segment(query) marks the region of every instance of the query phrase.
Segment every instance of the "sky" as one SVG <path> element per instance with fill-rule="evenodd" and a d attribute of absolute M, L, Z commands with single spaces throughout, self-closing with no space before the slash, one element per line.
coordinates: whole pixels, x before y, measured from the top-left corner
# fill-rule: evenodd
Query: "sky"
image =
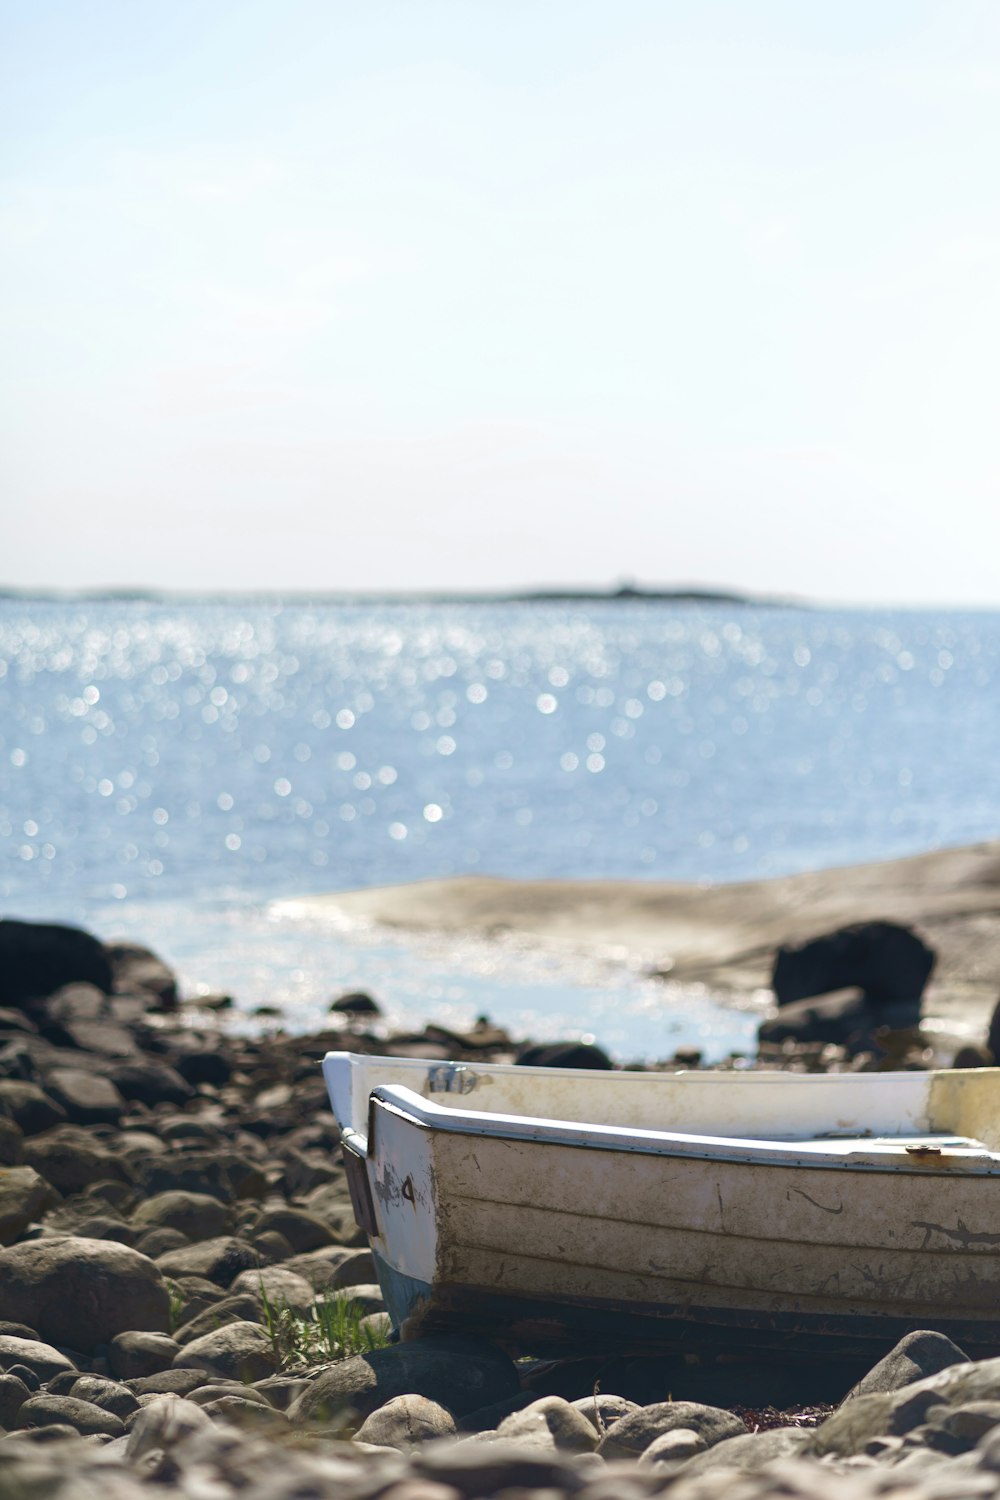
<path fill-rule="evenodd" d="M 294 0 L 0 0 L 0 586 L 224 590 L 397 590 L 697 584 L 850 602 L 1000 605 L 1000 459 L 996 365 L 1000 348 L 1000 5 L 988 0 Z"/>

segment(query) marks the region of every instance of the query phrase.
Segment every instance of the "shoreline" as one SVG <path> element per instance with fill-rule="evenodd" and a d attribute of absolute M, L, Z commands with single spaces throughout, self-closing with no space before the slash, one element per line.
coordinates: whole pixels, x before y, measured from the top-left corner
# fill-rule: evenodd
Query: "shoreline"
<path fill-rule="evenodd" d="M 885 919 L 916 927 L 939 955 L 924 1001 L 927 1018 L 984 1029 L 1000 992 L 1000 843 L 998 839 L 891 860 L 726 885 L 591 880 L 522 881 L 475 875 L 302 897 L 289 904 L 305 914 L 331 915 L 401 933 L 512 939 L 526 945 L 621 963 L 671 981 L 702 983 L 737 1001 L 769 987 L 774 950 L 781 944 L 796 943 L 854 922 Z"/>

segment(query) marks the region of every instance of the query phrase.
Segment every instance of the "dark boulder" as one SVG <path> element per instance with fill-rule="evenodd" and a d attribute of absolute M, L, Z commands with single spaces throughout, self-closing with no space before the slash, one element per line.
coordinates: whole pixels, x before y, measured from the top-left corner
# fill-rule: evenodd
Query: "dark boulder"
<path fill-rule="evenodd" d="M 31 923 L 14 920 L 0 920 L 0 1005 L 23 1006 L 26 1002 L 49 995 L 66 985 L 79 981 L 90 983 L 105 993 L 111 992 L 113 982 L 112 967 L 104 947 L 95 937 L 81 929 L 64 925 Z"/>
<path fill-rule="evenodd" d="M 59 1346 L 90 1352 L 124 1330 L 166 1331 L 169 1321 L 169 1295 L 161 1273 L 153 1262 L 122 1244 L 73 1236 L 25 1242 L 0 1252 L 0 1317 L 26 1317 L 44 1340 L 58 1341 Z"/>
<path fill-rule="evenodd" d="M 65 1110 L 43 1091 L 37 1083 L 20 1079 L 0 1079 L 0 1113 L 9 1116 L 26 1136 L 36 1135 L 66 1121 L 67 1117 Z"/>
<path fill-rule="evenodd" d="M 194 1093 L 194 1089 L 174 1069 L 163 1063 L 142 1059 L 117 1063 L 109 1068 L 107 1076 L 124 1099 L 139 1102 L 151 1107 L 163 1103 L 182 1106 Z"/>
<path fill-rule="evenodd" d="M 848 1393 L 844 1400 L 857 1399 L 867 1394 L 893 1392 L 946 1369 L 969 1362 L 968 1356 L 946 1336 L 937 1331 L 922 1330 L 909 1333 L 886 1354 Z"/>
<path fill-rule="evenodd" d="M 934 966 L 936 955 L 911 928 L 891 922 L 876 921 L 853 924 L 795 946 L 778 948 L 772 978 L 772 987 L 779 1007 L 853 986 L 863 990 L 869 1004 L 876 1007 L 895 1002 L 919 1003 Z"/>
<path fill-rule="evenodd" d="M 376 1016 L 381 1014 L 381 1009 L 378 1004 L 371 996 L 364 992 L 349 992 L 330 1003 L 329 1009 L 330 1013 L 343 1014 L 351 1016 Z"/>
<path fill-rule="evenodd" d="M 603 1049 L 591 1043 L 569 1041 L 552 1043 L 530 1044 L 521 1049 L 516 1060 L 519 1065 L 601 1070 L 612 1070 L 613 1063 Z"/>
<path fill-rule="evenodd" d="M 176 1071 L 189 1086 L 196 1087 L 202 1084 L 207 1084 L 214 1087 L 220 1087 L 228 1083 L 232 1072 L 232 1065 L 223 1053 L 216 1048 L 194 1046 L 182 1051 L 179 1047 L 175 1062 Z"/>
<path fill-rule="evenodd" d="M 120 940 L 106 944 L 105 949 L 113 975 L 113 989 L 119 993 L 148 995 L 163 1009 L 173 1009 L 178 1003 L 178 988 L 175 974 L 155 953 L 142 945 Z"/>
<path fill-rule="evenodd" d="M 758 1040 L 763 1043 L 779 1044 L 791 1040 L 799 1043 L 824 1042 L 846 1046 L 850 1052 L 876 1049 L 879 1045 L 879 1034 L 888 1031 L 906 1031 L 920 1024 L 920 1002 L 897 1002 L 876 1007 L 870 1004 L 862 991 L 852 988 L 782 1006 L 777 1015 L 764 1020 L 758 1028 Z"/>
<path fill-rule="evenodd" d="M 125 1110 L 125 1101 L 110 1079 L 88 1071 L 70 1066 L 51 1069 L 46 1078 L 46 1087 L 49 1094 L 65 1112 L 70 1122 L 77 1125 L 116 1124 Z"/>

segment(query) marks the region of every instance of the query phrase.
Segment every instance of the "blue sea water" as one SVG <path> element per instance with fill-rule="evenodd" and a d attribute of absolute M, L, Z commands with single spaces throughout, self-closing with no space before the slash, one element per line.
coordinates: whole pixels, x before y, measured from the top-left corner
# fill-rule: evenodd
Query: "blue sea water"
<path fill-rule="evenodd" d="M 1000 819 L 1000 614 L 796 609 L 656 600 L 487 604 L 0 600 L 0 904 L 7 915 L 73 921 L 151 941 L 180 967 L 188 984 L 232 989 L 243 1008 L 278 1003 L 294 1026 L 314 1025 L 338 988 L 366 984 L 400 1021 L 433 1015 L 456 1023 L 482 1009 L 533 1035 L 588 1030 L 621 1055 L 662 1055 L 678 1041 L 700 1040 L 711 1054 L 746 1041 L 754 1022 L 699 993 L 673 996 L 629 974 L 487 944 L 405 943 L 297 913 L 289 897 L 469 872 L 516 876 L 730 881 L 891 856 L 997 835 Z"/>

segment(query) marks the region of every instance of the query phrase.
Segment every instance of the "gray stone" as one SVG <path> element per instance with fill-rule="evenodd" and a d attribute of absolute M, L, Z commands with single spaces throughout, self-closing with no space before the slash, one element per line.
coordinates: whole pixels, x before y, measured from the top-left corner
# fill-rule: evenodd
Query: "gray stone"
<path fill-rule="evenodd" d="M 275 1373 L 278 1361 L 270 1338 L 259 1324 L 247 1322 L 235 1322 L 204 1335 L 183 1347 L 175 1358 L 175 1368 L 201 1368 L 211 1375 L 237 1379 L 250 1383 Z"/>
<path fill-rule="evenodd" d="M 207 1308 L 215 1305 L 226 1299 L 227 1293 L 224 1289 L 204 1278 L 189 1276 L 170 1278 L 168 1283 L 175 1308 L 175 1325 L 178 1329 L 189 1323 Z"/>
<path fill-rule="evenodd" d="M 49 1443 L 61 1443 L 69 1439 L 80 1444 L 81 1436 L 77 1429 L 65 1423 L 52 1423 L 35 1428 L 25 1429 L 15 1434 L 16 1440 L 20 1442 L 29 1442 L 40 1446 Z"/>
<path fill-rule="evenodd" d="M 307 1280 L 282 1266 L 267 1266 L 241 1272 L 232 1283 L 230 1289 L 231 1295 L 250 1295 L 263 1307 L 265 1297 L 272 1308 L 288 1307 L 304 1312 L 313 1304 L 315 1293 Z"/>
<path fill-rule="evenodd" d="M 197 1405 L 204 1406 L 223 1397 L 237 1394 L 262 1406 L 266 1407 L 272 1404 L 264 1393 L 259 1389 L 259 1385 L 247 1385 L 237 1380 L 213 1380 L 202 1373 L 202 1384 L 194 1388 L 190 1393 L 190 1399 Z"/>
<path fill-rule="evenodd" d="M 869 1441 L 884 1435 L 902 1435 L 923 1424 L 934 1406 L 958 1407 L 972 1402 L 1000 1400 L 1000 1357 L 982 1361 L 956 1364 L 926 1378 L 906 1385 L 895 1391 L 856 1396 L 842 1405 L 812 1434 L 806 1451 L 813 1454 L 844 1456 L 861 1453 Z"/>
<path fill-rule="evenodd" d="M 54 1068 L 47 1075 L 46 1086 L 50 1095 L 63 1109 L 71 1122 L 84 1125 L 118 1122 L 125 1110 L 125 1101 L 109 1078 L 78 1068 Z"/>
<path fill-rule="evenodd" d="M 943 1334 L 926 1330 L 913 1332 L 907 1335 L 854 1386 L 844 1399 L 848 1401 L 864 1395 L 894 1391 L 958 1364 L 969 1363 L 968 1356 Z"/>
<path fill-rule="evenodd" d="M 17 1079 L 0 1079 L 0 1113 L 5 1113 L 13 1119 L 25 1136 L 34 1136 L 66 1121 L 66 1112 L 34 1082 Z"/>
<path fill-rule="evenodd" d="M 118 1060 L 138 1056 L 138 1049 L 136 1040 L 128 1028 L 113 1019 L 102 1017 L 60 1021 L 59 1026 L 62 1041 L 81 1051 L 98 1054 L 111 1060 Z"/>
<path fill-rule="evenodd" d="M 161 1103 L 181 1105 L 194 1096 L 194 1090 L 185 1081 L 176 1070 L 163 1063 L 154 1062 L 148 1059 L 131 1058 L 108 1069 L 108 1075 L 126 1101 L 138 1101 L 151 1107 Z"/>
<path fill-rule="evenodd" d="M 1000 1430 L 992 1429 L 985 1434 L 978 1444 L 978 1460 L 980 1467 L 994 1474 L 1000 1474 Z"/>
<path fill-rule="evenodd" d="M 368 1339 L 371 1347 L 381 1347 L 389 1343 L 393 1328 L 392 1319 L 386 1311 L 370 1312 L 360 1318 L 358 1324 L 359 1331 Z"/>
<path fill-rule="evenodd" d="M 13 1120 L 0 1113 L 0 1166 L 17 1166 L 23 1164 L 24 1154 L 24 1134 Z"/>
<path fill-rule="evenodd" d="M 30 1397 L 20 1408 L 19 1418 L 23 1427 L 42 1427 L 53 1423 L 70 1425 L 83 1435 L 104 1433 L 114 1437 L 122 1435 L 125 1429 L 121 1418 L 87 1401 L 68 1396 L 40 1393 Z"/>
<path fill-rule="evenodd" d="M 139 1404 L 133 1392 L 125 1385 L 99 1376 L 84 1375 L 75 1381 L 68 1394 L 77 1399 L 88 1402 L 123 1419 L 139 1408 Z"/>
<path fill-rule="evenodd" d="M 507 1355 L 486 1341 L 456 1335 L 431 1337 L 370 1352 L 347 1359 L 321 1372 L 291 1408 L 292 1419 L 324 1419 L 350 1407 L 364 1417 L 397 1395 L 419 1394 L 447 1408 L 457 1417 L 517 1393 L 520 1385 L 515 1367 Z"/>
<path fill-rule="evenodd" d="M 25 1324 L 14 1320 L 0 1319 L 0 1336 L 10 1336 L 37 1340 L 37 1331 Z"/>
<path fill-rule="evenodd" d="M 971 1401 L 949 1411 L 943 1416 L 941 1426 L 948 1432 L 976 1444 L 990 1431 L 1000 1425 L 1000 1401 Z"/>
<path fill-rule="evenodd" d="M 385 1313 L 384 1298 L 379 1284 L 360 1284 L 340 1288 L 322 1295 L 321 1300 L 327 1303 L 341 1302 L 350 1304 L 366 1316 Z"/>
<path fill-rule="evenodd" d="M 60 1200 L 52 1186 L 30 1166 L 0 1166 L 0 1245 L 10 1245 L 20 1238 L 29 1225 Z"/>
<path fill-rule="evenodd" d="M 155 1398 L 137 1414 L 132 1424 L 126 1449 L 126 1458 L 133 1464 L 153 1450 L 159 1449 L 167 1453 L 185 1439 L 211 1425 L 211 1417 L 195 1404 L 178 1396 L 164 1395 Z"/>
<path fill-rule="evenodd" d="M 534 1448 L 547 1452 L 585 1453 L 592 1452 L 598 1447 L 599 1436 L 593 1424 L 569 1403 L 559 1396 L 552 1395 L 541 1398 L 505 1418 L 497 1429 L 499 1438 L 527 1442 Z"/>
<path fill-rule="evenodd" d="M 738 1470 L 740 1474 L 756 1474 L 767 1464 L 774 1460 L 793 1457 L 804 1449 L 810 1437 L 810 1430 L 791 1427 L 781 1427 L 754 1433 L 746 1433 L 725 1439 L 709 1448 L 706 1452 L 692 1457 L 683 1470 L 685 1478 L 713 1468 Z"/>
<path fill-rule="evenodd" d="M 172 1009 L 177 1005 L 179 998 L 176 976 L 167 964 L 152 950 L 140 944 L 124 940 L 116 940 L 103 945 L 110 963 L 116 993 L 128 995 L 137 993 L 153 997 L 163 1009 Z"/>
<path fill-rule="evenodd" d="M 146 1195 L 174 1190 L 203 1193 L 226 1202 L 246 1198 L 261 1199 L 268 1190 L 267 1176 L 258 1164 L 238 1152 L 214 1148 L 202 1151 L 188 1150 L 143 1158 L 138 1156 L 134 1160 L 134 1167 Z"/>
<path fill-rule="evenodd" d="M 221 1236 L 171 1252 L 158 1258 L 157 1264 L 163 1274 L 171 1276 L 197 1275 L 227 1288 L 242 1271 L 257 1267 L 257 1256 L 254 1248 L 245 1241 L 231 1236 Z"/>
<path fill-rule="evenodd" d="M 335 1243 L 335 1236 L 326 1222 L 316 1215 L 302 1209 L 286 1207 L 266 1210 L 253 1227 L 256 1233 L 275 1231 L 281 1234 L 291 1245 L 296 1254 L 304 1254 Z"/>
<path fill-rule="evenodd" d="M 124 1245 L 75 1237 L 28 1242 L 0 1251 L 0 1317 L 16 1316 L 30 1321 L 44 1338 L 87 1353 L 125 1330 L 166 1331 L 169 1325 L 169 1295 L 156 1264 Z"/>
<path fill-rule="evenodd" d="M 258 1403 L 246 1395 L 230 1392 L 204 1404 L 202 1409 L 211 1416 L 237 1425 L 262 1429 L 287 1429 L 290 1423 L 287 1415 L 265 1403 Z"/>
<path fill-rule="evenodd" d="M 316 1291 L 328 1291 L 355 1284 L 371 1284 L 377 1279 L 371 1250 L 365 1249 L 354 1249 L 342 1246 L 332 1246 L 302 1255 L 296 1255 L 283 1263 L 285 1269 L 305 1278 Z"/>
<path fill-rule="evenodd" d="M 111 1372 L 121 1380 L 132 1380 L 156 1374 L 172 1367 L 173 1361 L 180 1348 L 178 1342 L 165 1333 L 130 1330 L 117 1335 L 110 1341 L 108 1356 Z"/>
<path fill-rule="evenodd" d="M 18 1425 L 18 1414 L 23 1402 L 29 1398 L 31 1391 L 26 1383 L 16 1375 L 5 1373 L 0 1375 L 0 1429 L 12 1429 Z"/>
<path fill-rule="evenodd" d="M 370 1414 L 355 1435 L 357 1441 L 404 1451 L 415 1444 L 456 1434 L 455 1421 L 451 1413 L 437 1403 L 421 1396 L 409 1394 L 393 1398 Z"/>
<path fill-rule="evenodd" d="M 0 1335 L 0 1367 L 9 1370 L 14 1366 L 23 1366 L 32 1371 L 39 1381 L 45 1382 L 62 1372 L 76 1372 L 76 1367 L 67 1356 L 44 1341 L 9 1335 Z"/>
<path fill-rule="evenodd" d="M 474 1437 L 457 1442 L 450 1440 L 429 1444 L 413 1457 L 411 1466 L 414 1473 L 447 1485 L 467 1497 L 492 1496 L 505 1491 L 523 1492 L 531 1490 L 545 1491 L 547 1500 L 550 1493 L 575 1492 L 582 1488 L 577 1455 L 534 1452 L 518 1442 L 499 1440 L 486 1443 Z"/>
<path fill-rule="evenodd" d="M 218 1199 L 206 1194 L 174 1190 L 157 1194 L 141 1203 L 132 1215 L 132 1223 L 139 1229 L 167 1228 L 179 1231 L 187 1240 L 196 1242 L 216 1239 L 225 1235 L 229 1222 L 229 1209 Z"/>
<path fill-rule="evenodd" d="M 282 1410 L 288 1410 L 294 1401 L 310 1384 L 308 1377 L 278 1374 L 255 1383 L 253 1388 L 265 1396 L 269 1403 Z"/>
<path fill-rule="evenodd" d="M 134 1248 L 151 1259 L 156 1260 L 171 1252 L 185 1248 L 191 1243 L 187 1236 L 176 1230 L 169 1228 L 155 1228 L 142 1233 L 134 1242 Z"/>
<path fill-rule="evenodd" d="M 668 1464 L 672 1466 L 685 1462 L 698 1454 L 706 1451 L 705 1440 L 690 1428 L 675 1428 L 661 1434 L 639 1455 L 638 1464 L 645 1467 L 658 1464 Z M 712 1451 L 716 1452 L 728 1442 L 738 1442 L 742 1440 L 738 1437 L 721 1441 Z"/>
<path fill-rule="evenodd" d="M 622 1418 L 640 1409 L 639 1404 L 611 1393 L 598 1393 L 572 1401 L 572 1406 L 590 1421 L 602 1437 L 608 1427 Z"/>
<path fill-rule="evenodd" d="M 54 1229 L 65 1229 L 67 1233 L 89 1239 L 113 1241 L 133 1247 L 135 1236 L 128 1224 L 110 1214 L 93 1213 L 80 1215 L 72 1225 L 56 1225 L 51 1222 L 51 1218 L 47 1219 L 47 1226 Z"/>
<path fill-rule="evenodd" d="M 747 1433 L 746 1425 L 731 1413 L 723 1409 L 687 1401 L 667 1401 L 644 1407 L 616 1422 L 601 1441 L 598 1451 L 605 1458 L 637 1457 L 662 1433 L 678 1428 L 691 1429 L 700 1436 L 708 1447 L 727 1438 Z"/>
<path fill-rule="evenodd" d="M 262 1322 L 262 1303 L 246 1292 L 238 1295 L 224 1297 L 219 1301 L 205 1308 L 192 1319 L 178 1327 L 175 1335 L 178 1345 L 183 1347 L 222 1326 L 236 1322 Z"/>
<path fill-rule="evenodd" d="M 130 1380 L 129 1385 L 138 1398 L 155 1395 L 168 1394 L 186 1396 L 206 1382 L 205 1372 L 201 1370 L 171 1368 L 149 1375 Z"/>
<path fill-rule="evenodd" d="M 871 1440 L 889 1434 L 893 1407 L 892 1396 L 889 1392 L 858 1396 L 837 1408 L 810 1436 L 806 1449 L 808 1453 L 818 1456 L 833 1455 L 842 1457 L 862 1453 Z"/>
<path fill-rule="evenodd" d="M 251 1233 L 250 1240 L 258 1254 L 261 1264 L 266 1265 L 276 1264 L 292 1259 L 292 1247 L 284 1237 L 275 1231 L 267 1231 L 263 1233 Z"/>
<path fill-rule="evenodd" d="M 25 1163 L 33 1167 L 52 1187 L 65 1196 L 81 1192 L 94 1183 L 106 1179 L 121 1179 L 126 1175 L 119 1159 L 75 1127 L 66 1126 L 26 1140 L 24 1155 Z"/>

